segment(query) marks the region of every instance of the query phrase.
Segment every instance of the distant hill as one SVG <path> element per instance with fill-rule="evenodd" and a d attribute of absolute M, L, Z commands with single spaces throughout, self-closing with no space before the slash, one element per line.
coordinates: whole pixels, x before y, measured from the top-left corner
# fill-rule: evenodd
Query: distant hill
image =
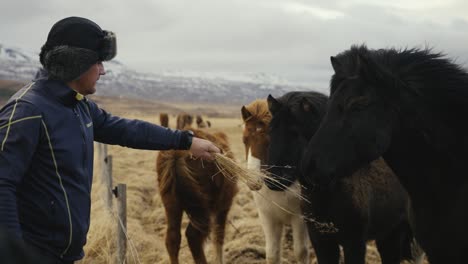
<path fill-rule="evenodd" d="M 105 96 L 93 95 L 88 97 L 110 113 L 121 116 L 133 116 L 153 114 L 156 119 L 161 112 L 169 113 L 174 116 L 182 112 L 188 112 L 194 114 L 199 114 L 211 117 L 229 117 L 238 116 L 240 113 L 239 107 L 201 103 L 198 104 L 194 103 L 188 104 L 162 103 L 161 101 L 144 99 L 126 98 L 111 96 Z M 0 80 L 0 107 L 2 107 L 13 94 L 24 86 L 27 82 L 22 82 L 7 80 Z"/>
<path fill-rule="evenodd" d="M 281 78 L 261 73 L 255 73 L 239 75 L 227 74 L 218 74 L 178 72 L 148 73 L 138 72 L 127 67 L 119 61 L 114 60 L 104 64 L 107 72 L 99 81 L 97 87 L 97 95 L 116 96 L 123 98 L 131 98 L 162 101 L 167 102 L 182 102 L 234 104 L 234 105 L 245 104 L 257 98 L 266 98 L 270 93 L 274 96 L 279 96 L 289 91 L 298 90 L 310 90 L 312 88 L 293 84 Z M 27 82 L 33 78 L 40 66 L 37 53 L 23 51 L 19 49 L 4 46 L 0 44 L 0 79 Z"/>
<path fill-rule="evenodd" d="M 0 80 L 0 105 L 1 105 L 5 104 L 8 99 L 18 90 L 22 87 L 23 87 L 25 83 L 23 82 L 14 81 L 8 80 Z"/>

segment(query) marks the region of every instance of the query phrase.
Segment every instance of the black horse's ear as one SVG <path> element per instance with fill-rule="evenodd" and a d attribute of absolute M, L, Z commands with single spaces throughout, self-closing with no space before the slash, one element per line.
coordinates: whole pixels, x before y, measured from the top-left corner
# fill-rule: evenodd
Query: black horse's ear
<path fill-rule="evenodd" d="M 343 73 L 342 69 L 342 65 L 341 64 L 336 58 L 337 57 L 331 56 L 330 59 L 333 69 L 335 73 L 335 74 L 339 74 L 339 75 Z"/>
<path fill-rule="evenodd" d="M 244 106 L 242 106 L 241 110 L 243 121 L 245 121 L 253 115 L 247 110 L 248 109 Z"/>
<path fill-rule="evenodd" d="M 268 106 L 269 109 L 272 114 L 276 113 L 279 109 L 281 107 L 281 103 L 276 100 L 270 93 L 267 98 Z"/>

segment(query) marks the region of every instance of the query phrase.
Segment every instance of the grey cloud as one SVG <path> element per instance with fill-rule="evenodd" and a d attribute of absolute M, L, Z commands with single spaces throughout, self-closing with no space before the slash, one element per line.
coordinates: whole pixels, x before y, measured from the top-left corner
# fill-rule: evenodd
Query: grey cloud
<path fill-rule="evenodd" d="M 294 81 L 306 82 L 316 86 L 327 87 L 330 74 L 329 58 L 354 44 L 366 43 L 371 48 L 431 46 L 436 50 L 444 51 L 462 63 L 468 60 L 466 46 L 468 40 L 467 17 L 468 4 L 464 2 L 454 2 L 438 8 L 413 9 L 390 5 L 375 5 L 373 1 L 325 0 L 312 1 L 306 0 L 289 1 L 283 0 L 252 0 L 220 1 L 210 0 L 188 1 L 159 0 L 125 1 L 93 1 L 83 0 L 79 2 L 44 0 L 40 1 L 22 0 L 21 4 L 32 7 L 24 12 L 12 1 L 6 5 L 10 11 L 0 10 L 0 29 L 2 41 L 36 50 L 41 46 L 49 29 L 56 20 L 69 15 L 79 15 L 93 19 L 104 28 L 117 33 L 119 51 L 117 59 L 138 70 L 151 71 L 167 69 L 182 69 L 205 71 L 240 71 L 273 73 Z M 282 8 L 286 4 L 299 4 L 345 14 L 334 19 L 325 19 L 306 12 L 291 12 Z"/>

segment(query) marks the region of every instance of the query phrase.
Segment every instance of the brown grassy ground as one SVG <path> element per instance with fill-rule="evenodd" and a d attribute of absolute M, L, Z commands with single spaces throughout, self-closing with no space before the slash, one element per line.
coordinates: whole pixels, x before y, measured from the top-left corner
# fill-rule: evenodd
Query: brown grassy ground
<path fill-rule="evenodd" d="M 157 152 L 153 151 L 136 150 L 117 146 L 109 146 L 109 154 L 113 155 L 113 174 L 114 184 L 121 183 L 127 184 L 127 205 L 129 245 L 127 263 L 169 263 L 164 243 L 165 225 L 165 219 L 164 210 L 156 188 L 155 161 Z M 258 218 L 257 212 L 252 195 L 246 186 L 242 185 L 231 210 L 228 223 L 224 250 L 226 263 L 265 263 L 264 237 Z M 115 237 L 117 224 L 115 215 L 109 214 L 104 205 L 103 198 L 104 188 L 99 182 L 98 169 L 95 165 L 95 180 L 92 196 L 92 214 L 91 227 L 88 237 L 88 243 L 85 249 L 87 255 L 80 263 L 115 263 L 116 251 Z M 236 158 L 240 163 L 244 163 L 244 148 L 241 139 L 241 120 L 237 113 L 239 107 L 225 108 L 225 114 L 233 117 L 210 117 L 213 126 L 210 130 L 217 131 L 222 130 L 229 136 L 232 149 Z M 130 118 L 136 118 L 158 123 L 158 109 L 150 109 L 140 103 L 129 107 L 130 101 L 121 102 L 120 106 L 114 101 L 102 102 L 104 108 L 112 109 L 113 114 L 120 115 Z M 283 237 L 283 263 L 295 263 L 292 248 L 291 232 L 287 229 Z M 182 263 L 193 263 L 185 238 L 183 237 L 179 256 Z M 368 244 L 367 263 L 381 263 L 373 244 Z M 175 105 L 176 111 L 183 109 L 202 109 L 198 106 L 188 105 Z M 211 243 L 207 240 L 206 251 L 210 261 L 213 256 Z M 170 115 L 170 127 L 175 127 L 175 117 Z M 220 113 L 220 108 L 216 107 L 214 113 Z M 185 216 L 183 228 L 188 224 Z M 209 108 L 204 108 L 209 115 Z"/>
<path fill-rule="evenodd" d="M 3 106 L 9 98 L 12 95 L 23 86 L 26 84 L 24 83 L 15 81 L 7 80 L 0 80 L 0 106 Z"/>
<path fill-rule="evenodd" d="M 113 155 L 113 175 L 114 185 L 121 183 L 127 184 L 127 225 L 129 238 L 127 256 L 127 263 L 169 263 L 164 243 L 165 225 L 165 219 L 164 210 L 156 188 L 155 163 L 157 152 L 153 151 L 136 150 L 117 146 L 109 146 L 109 154 Z M 198 105 L 186 103 L 174 104 L 117 98 L 95 97 L 93 99 L 113 114 L 129 118 L 135 118 L 157 123 L 159 119 L 159 112 L 168 112 L 170 119 L 170 127 L 175 127 L 175 118 L 178 113 L 185 111 L 192 113 L 203 114 L 205 119 L 209 119 L 214 126 L 209 130 L 218 131 L 224 131 L 230 139 L 232 149 L 238 162 L 244 163 L 244 148 L 241 139 L 241 131 L 240 106 L 222 105 Z M 226 263 L 251 263 L 256 264 L 265 263 L 264 239 L 253 198 L 248 188 L 241 184 L 239 193 L 231 210 L 227 228 L 226 240 L 224 250 Z M 86 256 L 79 264 L 87 264 L 116 263 L 116 240 L 117 220 L 115 214 L 109 213 L 104 204 L 103 196 L 106 191 L 99 181 L 99 165 L 95 164 L 95 177 L 92 195 L 92 205 L 91 226 L 88 236 L 88 242 L 85 248 Z M 24 84 L 17 82 L 0 80 L 0 106 L 4 104 L 7 98 Z M 292 248 L 292 242 L 290 230 L 286 229 L 283 240 L 283 263 L 295 263 Z M 180 263 L 193 263 L 185 238 L 183 237 L 180 254 Z M 372 264 L 381 262 L 373 244 L 368 244 L 367 263 Z M 208 240 L 206 250 L 209 261 L 214 256 Z M 184 218 L 184 229 L 188 220 Z"/>

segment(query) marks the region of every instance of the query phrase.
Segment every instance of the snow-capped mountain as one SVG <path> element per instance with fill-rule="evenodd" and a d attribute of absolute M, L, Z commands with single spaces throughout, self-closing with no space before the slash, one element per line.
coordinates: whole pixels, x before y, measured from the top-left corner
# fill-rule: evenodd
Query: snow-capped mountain
<path fill-rule="evenodd" d="M 116 60 L 104 63 L 106 70 L 106 75 L 102 76 L 97 85 L 97 95 L 128 97 L 169 102 L 206 102 L 246 104 L 257 98 L 265 98 L 269 94 L 279 96 L 289 91 L 296 90 L 310 90 L 306 87 L 294 85 L 279 77 L 261 73 L 242 74 L 222 73 L 202 73 L 178 71 L 166 71 L 158 73 L 144 73 L 133 70 Z M 38 53 L 29 52 L 16 48 L 11 48 L 0 44 L 0 79 L 5 79 L 23 81 L 29 81 L 33 79 L 40 66 Z"/>

